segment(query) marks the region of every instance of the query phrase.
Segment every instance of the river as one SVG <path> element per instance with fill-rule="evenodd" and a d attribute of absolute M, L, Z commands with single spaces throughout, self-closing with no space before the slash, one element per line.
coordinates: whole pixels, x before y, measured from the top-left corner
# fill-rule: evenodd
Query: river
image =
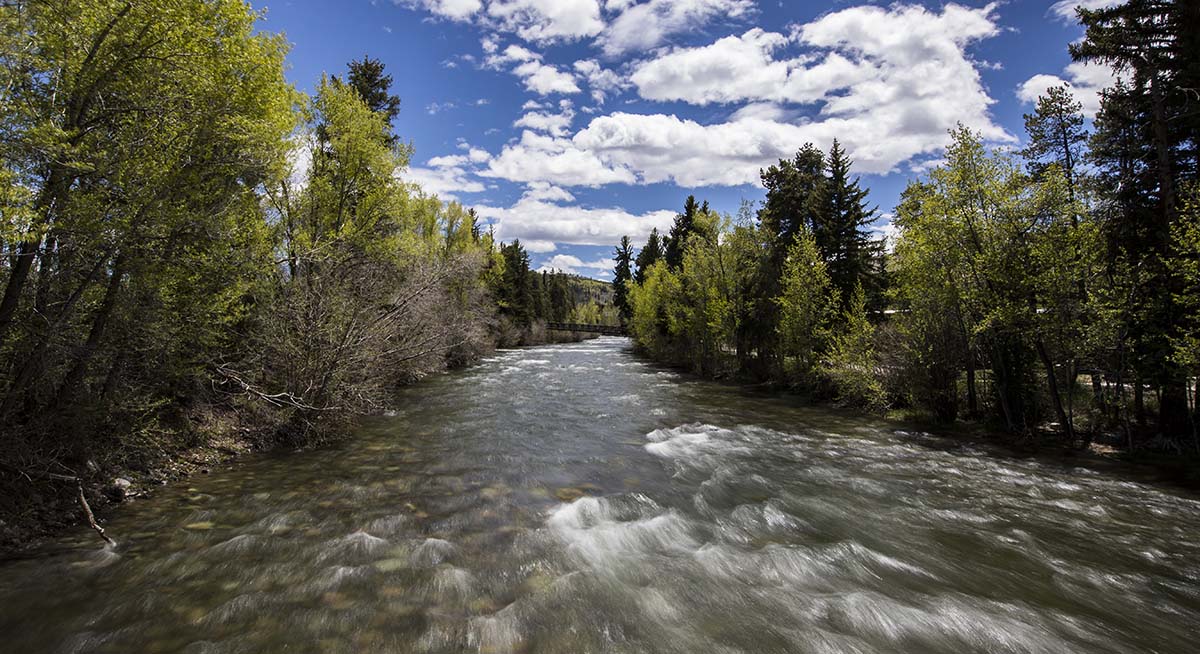
<path fill-rule="evenodd" d="M 79 529 L 34 558 L 0 565 L 0 648 L 7 652 L 183 652 L 192 653 L 325 652 L 734 653 L 1195 652 L 1200 634 L 1200 504 L 1195 497 L 1093 471 L 957 447 L 889 425 L 682 376 L 635 359 L 625 338 L 500 352 L 474 369 L 442 376 L 401 392 L 394 414 L 370 420 L 352 439 L 319 451 L 254 455 L 121 508 L 107 525 L 119 546 L 103 549 L 93 533 Z"/>

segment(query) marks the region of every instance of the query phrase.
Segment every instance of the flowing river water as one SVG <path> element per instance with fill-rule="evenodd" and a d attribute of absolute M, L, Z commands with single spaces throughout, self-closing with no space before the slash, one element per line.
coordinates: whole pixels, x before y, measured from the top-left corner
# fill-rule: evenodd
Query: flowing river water
<path fill-rule="evenodd" d="M 80 529 L 36 558 L 0 565 L 0 650 L 7 652 L 171 652 L 204 653 L 313 652 L 746 653 L 1196 652 L 1200 638 L 1200 501 L 1184 494 L 1062 464 L 998 457 L 973 447 L 938 447 L 935 439 L 887 425 L 679 376 L 634 358 L 625 339 L 500 352 L 472 370 L 443 376 L 402 392 L 394 415 L 371 420 L 353 439 L 320 451 L 253 456 L 119 510 L 108 525 L 119 546 L 101 549 L 93 533 Z"/>

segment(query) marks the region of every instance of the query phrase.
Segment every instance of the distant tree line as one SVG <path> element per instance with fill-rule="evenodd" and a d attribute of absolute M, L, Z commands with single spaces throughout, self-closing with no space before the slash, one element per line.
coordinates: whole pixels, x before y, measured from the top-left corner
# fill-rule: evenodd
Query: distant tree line
<path fill-rule="evenodd" d="M 837 141 L 827 155 L 809 145 L 761 173 L 767 199 L 756 211 L 745 205 L 736 217 L 716 215 L 689 197 L 667 237 L 654 233 L 636 256 L 624 241 L 617 251 L 617 299 L 638 346 L 652 356 L 709 375 L 733 375 L 780 382 L 819 397 L 868 408 L 918 411 L 947 422 L 963 416 L 992 419 L 1013 433 L 1054 432 L 1073 445 L 1087 446 L 1097 434 L 1117 434 L 1129 448 L 1148 440 L 1163 448 L 1200 453 L 1197 436 L 1200 364 L 1200 190 L 1196 181 L 1200 126 L 1200 3 L 1135 0 L 1107 9 L 1078 11 L 1087 36 L 1069 47 L 1075 60 L 1111 65 L 1122 80 L 1103 92 L 1101 110 L 1090 126 L 1068 88 L 1050 88 L 1026 117 L 1026 148 L 989 150 L 979 135 L 962 126 L 951 132 L 945 163 L 909 184 L 895 212 L 895 238 L 887 244 L 868 229 L 876 215 Z"/>
<path fill-rule="evenodd" d="M 536 271 L 531 269 L 529 256 L 519 239 L 499 247 L 498 268 L 502 273 L 491 278 L 491 284 L 499 313 L 498 342 L 503 345 L 533 344 L 555 339 L 555 335 L 546 333 L 546 323 L 618 324 L 611 289 L 601 282 L 562 272 L 549 270 Z"/>

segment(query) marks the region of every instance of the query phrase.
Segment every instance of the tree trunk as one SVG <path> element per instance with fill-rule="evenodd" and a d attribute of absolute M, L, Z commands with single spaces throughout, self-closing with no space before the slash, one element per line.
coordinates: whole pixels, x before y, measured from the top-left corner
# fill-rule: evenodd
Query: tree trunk
<path fill-rule="evenodd" d="M 1102 416 L 1108 413 L 1107 409 L 1103 384 L 1103 377 L 1102 373 L 1096 372 L 1091 373 L 1091 381 L 1093 393 L 1093 398 L 1095 406 Z"/>
<path fill-rule="evenodd" d="M 1144 427 L 1146 423 L 1146 415 L 1144 397 L 1144 385 L 1140 375 L 1135 375 L 1134 380 L 1134 411 L 1136 421 L 1139 427 Z"/>
<path fill-rule="evenodd" d="M 66 172 L 57 166 L 51 169 L 47 177 L 45 186 L 35 208 L 35 213 L 41 217 L 31 228 L 32 237 L 21 242 L 11 267 L 8 281 L 3 297 L 0 301 L 0 348 L 3 348 L 12 325 L 34 262 L 42 246 L 42 237 L 40 231 L 53 222 L 53 214 L 63 201 L 69 184 Z"/>
<path fill-rule="evenodd" d="M 17 255 L 13 258 L 8 281 L 3 297 L 0 301 L 0 348 L 4 345 L 7 335 L 12 323 L 31 269 L 33 261 L 41 245 L 40 239 L 22 241 L 19 246 Z"/>
<path fill-rule="evenodd" d="M 1159 412 L 1159 429 L 1167 437 L 1181 437 L 1188 433 L 1189 414 L 1187 386 L 1186 382 L 1180 381 L 1171 381 L 1162 385 Z"/>
<path fill-rule="evenodd" d="M 51 288 L 55 266 L 55 261 L 58 257 L 57 250 L 57 238 L 52 231 L 47 238 L 38 258 L 38 283 L 34 306 L 37 313 L 42 316 L 47 316 L 49 311 Z"/>
<path fill-rule="evenodd" d="M 967 360 L 968 364 L 966 380 L 967 392 L 967 408 L 969 417 L 974 418 L 978 417 L 978 407 L 977 384 L 976 377 L 977 373 L 974 360 L 974 356 L 970 355 Z"/>
<path fill-rule="evenodd" d="M 1056 416 L 1068 441 L 1073 444 L 1075 440 L 1075 434 L 1072 422 L 1065 410 L 1053 363 L 1041 335 L 1036 338 L 1036 349 L 1045 369 L 1047 384 Z"/>
<path fill-rule="evenodd" d="M 122 348 L 116 354 L 105 378 L 100 397 L 107 402 L 115 393 L 117 384 L 121 376 L 127 356 L 127 348 Z"/>
<path fill-rule="evenodd" d="M 126 256 L 122 253 L 117 256 L 107 289 L 101 305 L 96 313 L 87 339 L 74 364 L 64 379 L 56 398 L 55 405 L 61 408 L 73 402 L 85 379 L 88 367 L 103 338 L 106 326 L 116 306 L 125 273 Z"/>
<path fill-rule="evenodd" d="M 97 276 L 106 261 L 106 257 L 98 259 L 87 275 L 77 286 L 66 300 L 57 315 L 40 336 L 33 348 L 23 355 L 24 360 L 16 374 L 0 407 L 0 416 L 6 416 L 17 407 L 17 403 L 24 397 L 29 398 L 30 389 L 44 369 L 43 360 L 52 340 L 71 315 L 78 301 Z"/>
<path fill-rule="evenodd" d="M 1172 162 L 1170 157 L 1165 104 L 1160 86 L 1158 71 L 1150 71 L 1150 86 L 1152 105 L 1152 118 L 1155 149 L 1158 167 L 1157 171 L 1161 194 L 1163 227 L 1168 230 L 1173 221 L 1176 207 L 1176 193 Z M 1164 235 L 1170 232 L 1164 231 Z"/>

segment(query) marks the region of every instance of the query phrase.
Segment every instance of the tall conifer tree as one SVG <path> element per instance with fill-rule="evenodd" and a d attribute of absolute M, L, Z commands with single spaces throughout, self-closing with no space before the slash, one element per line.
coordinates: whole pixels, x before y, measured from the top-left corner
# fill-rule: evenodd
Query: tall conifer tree
<path fill-rule="evenodd" d="M 633 246 L 628 236 L 622 236 L 620 243 L 615 250 L 614 255 L 615 263 L 613 284 L 614 294 L 614 302 L 623 323 L 632 317 L 632 309 L 629 302 L 629 286 L 632 280 Z"/>

